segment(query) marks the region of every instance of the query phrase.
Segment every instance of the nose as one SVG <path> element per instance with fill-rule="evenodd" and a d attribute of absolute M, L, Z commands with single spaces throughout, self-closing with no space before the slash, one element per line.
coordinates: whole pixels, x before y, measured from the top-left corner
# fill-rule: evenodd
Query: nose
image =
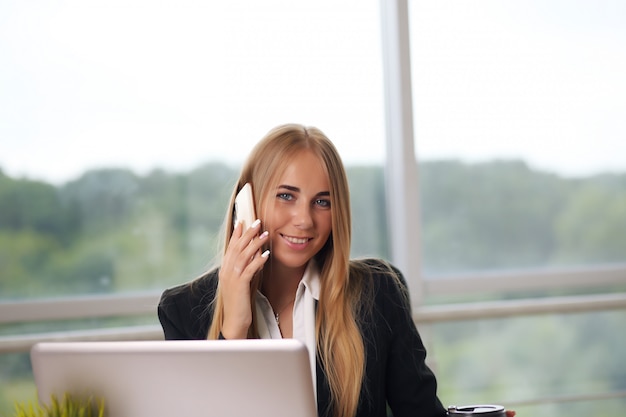
<path fill-rule="evenodd" d="M 303 229 L 307 229 L 312 227 L 314 222 L 313 221 L 312 212 L 311 214 L 312 207 L 308 204 L 303 202 L 299 202 L 294 205 L 292 213 L 292 220 L 294 225 L 298 228 Z"/>

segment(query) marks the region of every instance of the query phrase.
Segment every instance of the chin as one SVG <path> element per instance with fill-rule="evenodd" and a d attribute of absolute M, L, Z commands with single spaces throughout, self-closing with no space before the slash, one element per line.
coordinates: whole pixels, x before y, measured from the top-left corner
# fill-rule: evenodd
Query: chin
<path fill-rule="evenodd" d="M 274 261 L 282 265 L 282 266 L 295 269 L 305 267 L 308 263 L 314 257 L 291 257 L 293 256 L 287 257 L 281 257 L 279 256 L 274 258 Z"/>

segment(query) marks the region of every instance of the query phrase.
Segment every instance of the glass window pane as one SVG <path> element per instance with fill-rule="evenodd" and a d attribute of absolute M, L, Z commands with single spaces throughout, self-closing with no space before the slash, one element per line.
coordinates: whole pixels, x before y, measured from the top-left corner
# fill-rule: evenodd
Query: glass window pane
<path fill-rule="evenodd" d="M 217 252 L 219 231 L 226 209 L 226 203 L 239 166 L 253 144 L 275 125 L 291 122 L 317 126 L 333 139 L 351 172 L 350 180 L 354 185 L 355 223 L 366 217 L 385 225 L 379 194 L 363 186 L 365 177 L 380 174 L 384 153 L 384 124 L 378 1 L 335 2 L 330 0 L 290 3 L 277 1 L 201 2 L 188 0 L 155 5 L 152 1 L 32 3 L 11 1 L 0 4 L 0 204 L 0 299 L 76 294 L 152 290 L 188 280 L 206 270 Z M 369 236 L 381 227 L 355 229 L 355 254 L 385 254 L 384 240 Z"/>
<path fill-rule="evenodd" d="M 279 0 L 223 2 L 180 1 L 160 4 L 142 0 L 97 2 L 43 2 L 3 1 L 0 5 L 0 246 L 0 300 L 153 290 L 188 281 L 210 266 L 218 250 L 218 239 L 228 197 L 240 164 L 254 143 L 275 125 L 290 122 L 318 126 L 334 141 L 349 170 L 355 224 L 369 224 L 354 230 L 354 256 L 386 254 L 385 224 L 381 169 L 385 154 L 379 9 L 377 0 L 284 2 Z M 27 354 L 0 354 L 0 414 L 12 412 L 14 401 L 35 399 Z M 42 332 L 115 327 L 137 324 L 158 325 L 156 314 L 149 317 L 80 320 L 0 325 L 0 336 L 11 336 Z"/>
<path fill-rule="evenodd" d="M 555 267 L 626 262 L 626 148 L 624 141 L 626 105 L 626 25 L 626 6 L 620 0 L 584 1 L 414 1 L 409 2 L 416 151 L 420 167 L 424 275 L 520 268 Z"/>
<path fill-rule="evenodd" d="M 15 402 L 25 403 L 32 402 L 36 399 L 36 389 L 33 379 L 29 353 L 12 353 L 0 355 L 0 385 L 0 415 L 12 416 L 15 409 Z"/>
<path fill-rule="evenodd" d="M 626 336 L 622 330 L 626 312 L 611 311 L 566 315 L 555 315 L 443 323 L 428 326 L 423 332 L 428 335 L 430 361 L 438 377 L 440 398 L 444 404 L 501 404 L 517 411 L 517 415 L 530 415 L 537 417 L 564 415 L 575 417 L 618 415 L 626 404 L 626 366 L 618 353 L 626 347 Z"/>

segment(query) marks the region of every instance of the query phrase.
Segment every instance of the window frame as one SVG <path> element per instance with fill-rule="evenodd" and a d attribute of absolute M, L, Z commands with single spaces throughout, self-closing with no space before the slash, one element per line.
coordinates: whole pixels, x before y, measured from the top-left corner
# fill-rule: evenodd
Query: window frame
<path fill-rule="evenodd" d="M 626 263 L 563 269 L 540 268 L 529 270 L 499 271 L 456 275 L 444 278 L 432 279 L 422 273 L 420 266 L 422 241 L 419 221 L 420 209 L 418 198 L 419 170 L 415 156 L 414 139 L 410 49 L 410 27 L 408 13 L 408 0 L 381 0 L 381 19 L 385 104 L 386 137 L 387 155 L 385 170 L 388 229 L 391 261 L 402 270 L 407 279 L 413 310 L 422 308 L 426 295 L 444 295 L 492 292 L 566 289 L 620 285 L 626 284 Z"/>

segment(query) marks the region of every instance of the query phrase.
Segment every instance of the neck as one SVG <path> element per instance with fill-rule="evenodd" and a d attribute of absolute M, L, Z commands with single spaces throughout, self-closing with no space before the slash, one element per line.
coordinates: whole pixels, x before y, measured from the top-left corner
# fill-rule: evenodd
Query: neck
<path fill-rule="evenodd" d="M 281 265 L 270 263 L 264 268 L 264 276 L 261 291 L 267 297 L 274 309 L 279 309 L 294 299 L 297 289 L 306 269 L 306 265 L 299 268 L 287 268 Z"/>

